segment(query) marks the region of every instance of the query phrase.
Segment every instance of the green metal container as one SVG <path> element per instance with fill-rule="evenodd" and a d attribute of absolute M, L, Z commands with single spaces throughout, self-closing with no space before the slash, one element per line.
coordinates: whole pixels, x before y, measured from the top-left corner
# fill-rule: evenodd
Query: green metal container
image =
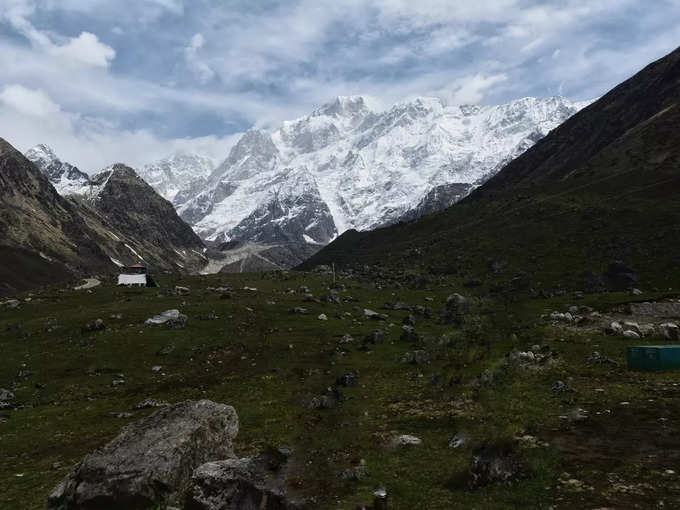
<path fill-rule="evenodd" d="M 633 370 L 652 371 L 680 369 L 680 345 L 656 345 L 654 346 L 633 346 L 627 347 L 627 359 L 628 369 Z"/>

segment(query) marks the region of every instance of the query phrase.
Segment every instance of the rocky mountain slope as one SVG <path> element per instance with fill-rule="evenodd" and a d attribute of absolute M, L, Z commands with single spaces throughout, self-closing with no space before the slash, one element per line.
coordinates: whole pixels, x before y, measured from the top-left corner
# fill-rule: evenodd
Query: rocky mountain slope
<path fill-rule="evenodd" d="M 314 251 L 348 229 L 366 230 L 441 209 L 455 202 L 584 106 L 558 97 L 546 99 L 525 98 L 502 106 L 448 106 L 434 98 L 420 98 L 396 105 L 383 112 L 372 111 L 361 96 L 339 98 L 308 116 L 286 123 L 273 133 L 257 130 L 248 131 L 233 148 L 226 160 L 210 174 L 207 186 L 202 186 L 193 197 L 190 193 L 176 194 L 174 202 L 180 214 L 202 237 L 211 241 L 259 242 L 303 246 L 306 254 Z M 158 189 L 174 188 L 175 182 L 163 181 L 155 185 Z"/>
<path fill-rule="evenodd" d="M 499 289 L 519 285 L 535 291 L 548 286 L 564 286 L 588 289 L 601 287 L 620 272 L 651 285 L 667 287 L 667 278 L 679 274 L 680 202 L 678 196 L 680 157 L 680 48 L 649 66 L 567 121 L 507 166 L 492 179 L 454 207 L 411 224 L 367 232 L 349 231 L 302 266 L 312 267 L 318 264 L 379 262 L 392 267 L 419 267 L 434 271 L 469 275 L 472 281 L 488 281 Z"/>
<path fill-rule="evenodd" d="M 0 231 L 2 235 L 2 287 L 0 291 L 4 293 L 92 272 L 117 272 L 116 266 L 144 262 L 154 270 L 186 272 L 197 271 L 207 264 L 202 241 L 177 215 L 171 203 L 162 198 L 131 169 L 122 165 L 115 165 L 90 178 L 69 164 L 60 162 L 49 148 L 31 151 L 33 157 L 40 153 L 48 157 L 35 159 L 46 164 L 39 169 L 4 140 L 0 140 Z M 51 179 L 58 183 L 73 181 L 60 190 L 69 196 L 61 196 L 51 183 Z M 75 181 L 83 185 L 77 188 Z"/>

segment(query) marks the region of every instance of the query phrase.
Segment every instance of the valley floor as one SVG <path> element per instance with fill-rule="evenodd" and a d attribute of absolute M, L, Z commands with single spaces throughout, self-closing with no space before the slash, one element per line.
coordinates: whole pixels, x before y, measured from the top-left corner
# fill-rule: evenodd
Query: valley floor
<path fill-rule="evenodd" d="M 466 289 L 456 279 L 395 277 L 378 280 L 368 274 L 336 281 L 325 273 L 277 272 L 271 273 L 159 278 L 160 289 L 124 289 L 107 282 L 88 290 L 54 287 L 19 296 L 19 307 L 0 306 L 0 387 L 14 392 L 13 409 L 0 410 L 0 508 L 36 509 L 45 507 L 47 495 L 81 457 L 116 436 L 123 425 L 153 411 L 132 409 L 145 398 L 173 401 L 205 398 L 235 406 L 241 426 L 235 445 L 238 455 L 249 455 L 269 445 L 292 448 L 293 469 L 287 485 L 291 494 L 314 501 L 314 509 L 351 509 L 370 500 L 375 488 L 386 487 L 390 509 L 511 508 L 680 508 L 680 385 L 677 372 L 630 372 L 625 365 L 626 345 L 670 343 L 659 337 L 632 340 L 603 332 L 602 323 L 627 316 L 614 308 L 626 302 L 669 298 L 656 292 L 637 296 L 615 293 L 533 299 L 520 295 L 492 295 L 481 287 Z M 475 454 L 503 451 L 515 469 L 505 482 L 482 479 L 471 467 Z M 471 305 L 460 326 L 442 321 L 446 297 L 455 292 L 466 295 Z M 178 309 L 189 317 L 185 328 L 144 325 L 145 319 L 169 309 Z M 579 323 L 550 319 L 550 313 L 575 307 L 584 319 Z M 419 445 L 397 446 L 393 441 L 402 434 L 422 439 Z M 190 288 L 188 296 L 172 292 L 176 284 Z M 404 321 L 416 323 L 410 335 L 401 327 Z M 88 328 L 96 318 L 103 321 L 105 329 Z M 386 316 L 369 319 L 365 308 Z"/>

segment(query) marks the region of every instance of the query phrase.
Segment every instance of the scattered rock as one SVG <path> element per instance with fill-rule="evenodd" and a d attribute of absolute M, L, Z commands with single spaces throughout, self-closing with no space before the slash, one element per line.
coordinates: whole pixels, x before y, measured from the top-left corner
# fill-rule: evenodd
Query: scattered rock
<path fill-rule="evenodd" d="M 623 326 L 618 322 L 616 321 L 612 321 L 609 326 L 605 329 L 605 333 L 611 335 L 617 335 L 622 334 L 623 330 Z"/>
<path fill-rule="evenodd" d="M 120 385 L 125 384 L 125 380 L 123 379 L 114 379 L 111 384 L 111 385 L 115 387 Z"/>
<path fill-rule="evenodd" d="M 525 473 L 525 468 L 523 462 L 507 447 L 500 447 L 493 446 L 489 447 L 483 447 L 479 449 L 474 453 L 469 472 L 470 477 L 469 484 L 471 488 L 479 488 L 494 483 L 504 483 L 509 484 L 523 477 Z"/>
<path fill-rule="evenodd" d="M 416 319 L 414 315 L 412 314 L 407 315 L 402 322 L 403 324 L 411 326 L 415 326 L 416 324 Z"/>
<path fill-rule="evenodd" d="M 318 320 L 327 321 L 328 319 L 327 315 L 322 313 L 318 317 L 317 316 Z"/>
<path fill-rule="evenodd" d="M 174 351 L 175 348 L 174 345 L 169 345 L 160 349 L 157 353 L 157 355 L 161 356 L 165 356 L 169 354 Z"/>
<path fill-rule="evenodd" d="M 20 306 L 20 301 L 16 299 L 9 299 L 2 302 L 0 302 L 0 305 L 9 309 L 16 309 Z"/>
<path fill-rule="evenodd" d="M 295 307 L 290 310 L 290 313 L 297 314 L 307 314 L 308 312 L 309 311 L 305 308 L 301 307 Z"/>
<path fill-rule="evenodd" d="M 127 412 L 110 412 L 109 415 L 114 418 L 123 419 L 130 418 L 134 416 L 133 413 Z"/>
<path fill-rule="evenodd" d="M 350 335 L 348 334 L 346 334 L 342 336 L 339 342 L 341 344 L 350 344 L 354 342 L 354 338 Z"/>
<path fill-rule="evenodd" d="M 12 403 L 15 397 L 14 393 L 8 389 L 0 388 L 0 410 L 12 409 L 13 405 Z"/>
<path fill-rule="evenodd" d="M 100 331 L 104 329 L 105 329 L 105 324 L 103 320 L 101 319 L 97 319 L 87 324 L 81 328 L 82 333 Z"/>
<path fill-rule="evenodd" d="M 469 301 L 462 295 L 455 293 L 447 297 L 442 315 L 443 319 L 446 323 L 462 324 L 464 322 L 465 318 L 469 311 Z"/>
<path fill-rule="evenodd" d="M 465 434 L 458 433 L 451 438 L 448 443 L 448 447 L 455 449 L 460 448 L 464 446 L 468 443 L 468 438 Z"/>
<path fill-rule="evenodd" d="M 559 394 L 564 393 L 571 392 L 574 390 L 562 381 L 557 381 L 553 383 L 551 387 L 551 391 L 555 394 Z"/>
<path fill-rule="evenodd" d="M 586 360 L 597 364 L 614 364 L 614 361 L 607 357 L 596 351 L 586 357 Z"/>
<path fill-rule="evenodd" d="M 151 369 L 154 373 L 160 372 L 162 370 L 162 366 L 158 365 L 153 365 Z"/>
<path fill-rule="evenodd" d="M 29 377 L 34 374 L 33 373 L 31 370 L 23 369 L 25 370 L 20 370 L 17 375 L 20 378 L 24 378 Z"/>
<path fill-rule="evenodd" d="M 191 291 L 188 287 L 180 286 L 175 286 L 174 289 L 175 294 L 179 296 L 184 296 L 189 295 Z"/>
<path fill-rule="evenodd" d="M 667 322 L 659 325 L 659 331 L 661 335 L 664 339 L 676 341 L 680 340 L 680 327 L 676 324 L 671 322 Z"/>
<path fill-rule="evenodd" d="M 407 352 L 401 357 L 400 362 L 406 364 L 416 364 L 418 365 L 427 363 L 431 361 L 431 356 L 429 352 L 424 350 L 417 350 L 413 351 Z"/>
<path fill-rule="evenodd" d="M 125 427 L 120 435 L 102 448 L 84 457 L 52 492 L 48 499 L 48 509 L 88 509 L 111 510 L 123 508 L 130 509 L 144 509 L 181 501 L 191 482 L 191 475 L 198 466 L 210 461 L 233 457 L 232 440 L 238 431 L 238 419 L 233 407 L 207 400 L 183 402 L 163 408 L 144 418 Z"/>
<path fill-rule="evenodd" d="M 358 378 L 358 374 L 355 370 L 344 374 L 336 380 L 336 384 L 343 387 L 356 386 Z"/>
<path fill-rule="evenodd" d="M 387 320 L 388 316 L 385 314 L 381 314 L 369 309 L 365 309 L 363 310 L 364 314 L 364 317 L 374 320 Z"/>
<path fill-rule="evenodd" d="M 133 408 L 136 410 L 168 406 L 169 405 L 167 402 L 159 400 L 152 398 L 147 398 L 139 403 Z"/>
<path fill-rule="evenodd" d="M 553 311 L 550 315 L 550 319 L 554 321 L 563 322 L 573 322 L 574 318 L 572 314 L 570 312 L 562 313 L 557 311 Z"/>
<path fill-rule="evenodd" d="M 630 321 L 627 321 L 623 323 L 623 327 L 624 331 L 628 331 L 628 330 L 636 332 L 639 335 L 641 335 L 640 327 L 638 323 Z"/>
<path fill-rule="evenodd" d="M 367 475 L 366 462 L 364 459 L 359 459 L 354 465 L 346 469 L 341 473 L 340 472 L 339 478 L 345 480 L 352 480 L 356 481 L 364 479 Z"/>
<path fill-rule="evenodd" d="M 404 325 L 402 328 L 402 333 L 399 340 L 406 342 L 414 342 L 412 343 L 418 342 L 419 336 L 416 332 L 413 326 Z"/>
<path fill-rule="evenodd" d="M 406 435 L 400 435 L 393 437 L 390 443 L 392 447 L 396 447 L 415 446 L 422 444 L 422 440 L 416 436 L 410 435 L 404 434 Z"/>
<path fill-rule="evenodd" d="M 339 404 L 340 400 L 340 394 L 338 390 L 333 388 L 329 388 L 324 394 L 314 397 L 307 403 L 306 407 L 313 410 L 324 410 L 336 408 Z"/>
<path fill-rule="evenodd" d="M 188 321 L 188 317 L 175 309 L 171 309 L 146 320 L 144 324 L 151 325 L 159 325 L 164 324 L 170 326 L 170 327 L 181 328 L 185 327 Z"/>
<path fill-rule="evenodd" d="M 371 345 L 383 343 L 385 340 L 385 332 L 382 330 L 375 330 L 363 338 L 362 345 L 365 349 L 366 348 Z"/>

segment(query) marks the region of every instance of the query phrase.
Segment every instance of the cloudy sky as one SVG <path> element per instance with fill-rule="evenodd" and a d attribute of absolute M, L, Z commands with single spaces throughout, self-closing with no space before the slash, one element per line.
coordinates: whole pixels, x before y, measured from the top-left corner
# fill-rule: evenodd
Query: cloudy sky
<path fill-rule="evenodd" d="M 647 64 L 680 46 L 680 0 L 416 0 L 0 0 L 0 135 L 23 151 L 37 143 L 48 143 L 64 158 L 91 172 L 117 160 L 139 165 L 178 150 L 194 150 L 218 159 L 223 158 L 237 135 L 250 127 L 273 128 L 283 120 L 299 117 L 339 95 L 370 95 L 378 107 L 419 95 L 436 95 L 451 103 L 500 103 L 520 97 L 562 95 L 575 100 L 597 97 Z"/>

